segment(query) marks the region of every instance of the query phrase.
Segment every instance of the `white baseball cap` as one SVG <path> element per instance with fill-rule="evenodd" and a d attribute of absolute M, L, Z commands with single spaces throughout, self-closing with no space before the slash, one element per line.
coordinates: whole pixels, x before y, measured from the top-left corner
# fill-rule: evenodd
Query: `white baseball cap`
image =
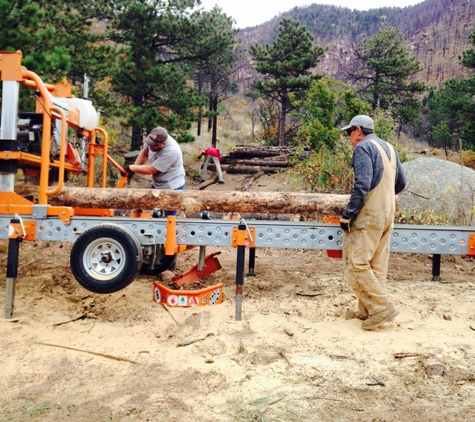
<path fill-rule="evenodd" d="M 354 117 L 353 117 L 349 124 L 340 130 L 345 131 L 353 127 L 359 126 L 368 129 L 374 130 L 374 122 L 372 118 L 366 115 L 358 115 Z"/>

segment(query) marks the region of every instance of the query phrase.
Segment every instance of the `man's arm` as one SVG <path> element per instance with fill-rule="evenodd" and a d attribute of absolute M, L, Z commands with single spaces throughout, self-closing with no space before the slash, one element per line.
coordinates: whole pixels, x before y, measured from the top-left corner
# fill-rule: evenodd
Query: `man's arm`
<path fill-rule="evenodd" d="M 158 171 L 153 165 L 149 164 L 143 164 L 147 161 L 148 157 L 148 149 L 144 147 L 141 151 L 134 164 L 129 166 L 129 169 L 135 173 L 140 174 L 153 174 L 157 172 Z"/>
<path fill-rule="evenodd" d="M 136 162 L 135 160 L 134 165 L 141 165 L 145 163 L 148 158 L 148 150 L 147 148 L 143 148 L 140 153 L 138 157 L 137 155 Z"/>
<path fill-rule="evenodd" d="M 135 164 L 128 167 L 135 173 L 140 174 L 153 174 L 159 171 L 152 165 L 148 164 Z"/>
<path fill-rule="evenodd" d="M 407 180 L 401 163 L 398 156 L 397 161 L 397 176 L 395 186 L 395 192 L 396 196 L 398 194 L 406 188 L 407 184 Z"/>
<path fill-rule="evenodd" d="M 350 197 L 350 200 L 343 213 L 343 217 L 347 219 L 354 219 L 358 214 L 365 202 L 366 197 L 371 188 L 371 182 L 373 178 L 373 165 L 370 154 L 360 146 L 358 146 L 354 149 L 353 158 L 354 183 Z"/>

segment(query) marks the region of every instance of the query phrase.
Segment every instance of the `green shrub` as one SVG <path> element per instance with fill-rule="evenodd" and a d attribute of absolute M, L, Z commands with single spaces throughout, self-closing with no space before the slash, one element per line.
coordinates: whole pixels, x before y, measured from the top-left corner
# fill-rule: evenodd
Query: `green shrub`
<path fill-rule="evenodd" d="M 185 134 L 179 134 L 176 138 L 177 142 L 180 143 L 188 143 L 193 142 L 195 141 L 195 137 L 192 135 L 188 133 L 183 133 Z"/>
<path fill-rule="evenodd" d="M 334 151 L 330 151 L 322 147 L 319 152 L 314 152 L 310 155 L 300 154 L 297 158 L 294 167 L 289 171 L 289 175 L 293 178 L 298 179 L 308 190 L 316 192 L 350 193 L 353 183 L 353 172 L 351 166 L 351 159 L 352 151 L 348 143 L 341 140 L 339 140 Z"/>

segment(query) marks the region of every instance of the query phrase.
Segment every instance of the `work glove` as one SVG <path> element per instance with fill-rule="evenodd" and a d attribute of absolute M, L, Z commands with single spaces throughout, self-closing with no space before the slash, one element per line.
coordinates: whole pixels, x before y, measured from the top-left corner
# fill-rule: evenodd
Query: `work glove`
<path fill-rule="evenodd" d="M 347 219 L 343 217 L 341 217 L 340 220 L 340 227 L 346 232 L 350 232 L 351 228 L 351 219 Z"/>
<path fill-rule="evenodd" d="M 130 182 L 132 178 L 135 173 L 136 172 L 133 172 L 130 168 L 130 166 L 126 166 L 124 169 L 124 170 L 127 174 L 127 181 L 130 185 Z"/>

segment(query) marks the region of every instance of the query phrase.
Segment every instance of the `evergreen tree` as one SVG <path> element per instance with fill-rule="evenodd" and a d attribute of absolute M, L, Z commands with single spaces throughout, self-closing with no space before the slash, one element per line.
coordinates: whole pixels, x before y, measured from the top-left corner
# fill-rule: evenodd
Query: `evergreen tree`
<path fill-rule="evenodd" d="M 364 37 L 363 42 L 353 46 L 352 50 L 357 59 L 353 69 L 347 69 L 349 79 L 359 87 L 359 92 L 363 99 L 371 104 L 372 110 L 379 108 L 390 111 L 395 118 L 401 123 L 415 125 L 417 122 L 420 106 L 417 96 L 426 90 L 425 84 L 409 79 L 422 70 L 421 64 L 410 54 L 408 46 L 401 32 L 387 26 L 372 38 Z"/>
<path fill-rule="evenodd" d="M 338 141 L 341 137 L 342 133 L 340 129 L 343 123 L 350 121 L 353 116 L 360 114 L 367 114 L 370 110 L 370 106 L 366 103 L 358 99 L 355 92 L 347 85 L 340 81 L 337 81 L 329 77 L 325 77 L 317 81 L 313 81 L 308 91 L 303 99 L 295 102 L 295 106 L 299 109 L 295 113 L 300 122 L 299 137 L 302 145 L 307 145 L 317 152 L 324 148 L 330 151 L 334 151 Z"/>
<path fill-rule="evenodd" d="M 122 0 L 116 2 L 111 10 L 112 23 L 109 33 L 111 40 L 122 46 L 118 51 L 118 66 L 112 70 L 112 83 L 114 90 L 126 98 L 127 102 L 120 111 L 132 127 L 131 150 L 139 149 L 143 134 L 158 125 L 163 125 L 172 131 L 181 129 L 188 130 L 193 117 L 193 107 L 199 105 L 199 99 L 196 94 L 187 84 L 190 66 L 198 60 L 204 60 L 209 55 L 216 54 L 234 40 L 229 38 L 229 34 L 220 32 L 220 16 L 212 12 L 192 11 L 198 3 L 194 0 L 156 0 L 152 2 L 144 0 Z"/>
<path fill-rule="evenodd" d="M 437 145 L 443 145 L 445 149 L 457 143 L 459 139 L 463 140 L 466 146 L 471 148 L 475 148 L 475 49 L 471 48 L 463 52 L 460 60 L 461 64 L 471 71 L 472 76 L 465 79 L 449 79 L 444 84 L 434 95 L 429 101 L 430 109 L 428 117 L 433 126 L 430 135 L 432 141 Z M 469 37 L 470 43 L 475 46 L 475 31 Z"/>
<path fill-rule="evenodd" d="M 284 18 L 279 24 L 279 29 L 276 39 L 272 45 L 267 44 L 264 49 L 259 44 L 250 45 L 250 54 L 256 62 L 254 69 L 263 75 L 265 79 L 255 81 L 253 85 L 256 90 L 269 98 L 276 100 L 279 105 L 279 145 L 285 145 L 285 134 L 286 116 L 293 108 L 290 98 L 292 94 L 297 95 L 308 89 L 312 81 L 318 79 L 322 75 L 315 75 L 310 72 L 317 64 L 325 52 L 324 48 L 314 45 L 314 37 L 307 29 L 298 22 L 290 18 Z"/>
<path fill-rule="evenodd" d="M 21 1 L 5 0 L 0 0 L 0 11 L 2 18 L 2 25 L 0 29 L 0 50 L 12 51 L 21 50 L 23 55 L 22 64 L 30 70 L 39 74 L 48 81 L 57 81 L 65 76 L 71 77 L 73 83 L 87 73 L 96 78 L 100 78 L 104 76 L 107 65 L 107 54 L 110 48 L 100 42 L 104 39 L 103 35 L 91 32 L 91 25 L 97 18 L 98 9 L 94 7 L 96 0 L 88 0 L 77 4 L 71 0 L 43 0 L 37 1 L 25 0 Z"/>
<path fill-rule="evenodd" d="M 237 43 L 234 36 L 238 32 L 233 26 L 235 21 L 221 12 L 221 8 L 215 7 L 209 12 L 216 16 L 216 24 L 208 29 L 214 32 L 219 32 L 224 36 L 228 37 L 228 42 L 220 49 L 203 59 L 199 59 L 194 66 L 194 75 L 195 85 L 198 95 L 207 97 L 208 109 L 207 115 L 208 119 L 208 130 L 212 131 L 211 145 L 216 147 L 217 137 L 217 129 L 218 105 L 225 99 L 228 94 L 237 92 L 237 84 L 231 80 L 231 76 L 236 70 L 236 63 L 242 56 L 236 53 Z M 197 131 L 198 137 L 201 133 L 201 120 L 203 113 L 203 109 L 200 105 L 198 115 L 198 122 Z"/>

